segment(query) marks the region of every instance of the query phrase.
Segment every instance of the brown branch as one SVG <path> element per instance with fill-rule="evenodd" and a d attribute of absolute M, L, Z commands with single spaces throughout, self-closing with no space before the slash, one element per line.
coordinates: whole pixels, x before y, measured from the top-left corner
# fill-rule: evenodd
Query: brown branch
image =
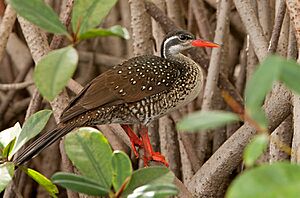
<path fill-rule="evenodd" d="M 14 103 L 13 104 L 8 110 L 5 115 L 4 120 L 5 123 L 8 123 L 14 118 L 21 113 L 27 109 L 29 102 L 30 104 L 30 99 L 29 97 L 18 101 Z"/>
<path fill-rule="evenodd" d="M 34 84 L 34 82 L 32 81 L 28 81 L 19 83 L 3 84 L 0 84 L 0 90 L 14 90 L 23 89 Z"/>
<path fill-rule="evenodd" d="M 68 27 L 70 23 L 71 19 L 71 12 L 73 7 L 74 1 L 75 0 L 67 0 L 66 5 L 65 3 L 65 8 L 63 10 L 60 14 L 60 19 L 65 26 Z M 63 35 L 54 35 L 54 36 L 51 42 L 50 47 L 52 49 L 56 49 L 63 45 L 64 37 Z"/>
<path fill-rule="evenodd" d="M 300 105 L 300 98 L 298 95 L 294 94 L 293 101 L 294 107 L 293 109 L 294 131 L 292 143 L 292 150 L 291 161 L 294 162 L 299 163 L 300 161 L 300 132 L 299 134 L 300 128 L 300 123 L 299 125 L 300 117 L 300 109 L 299 111 Z M 299 11 L 300 7 L 300 2 L 298 1 L 286 0 L 287 6 L 289 10 L 290 14 L 290 18 L 291 18 L 294 25 L 295 30 L 296 42 L 297 40 L 298 54 L 300 50 L 300 22 L 299 24 L 300 19 L 300 15 Z M 300 62 L 300 60 L 298 57 L 298 62 Z"/>
<path fill-rule="evenodd" d="M 184 19 L 181 8 L 179 0 L 169 0 L 167 1 L 166 2 L 167 14 L 170 19 L 179 27 L 185 28 Z"/>
<path fill-rule="evenodd" d="M 176 177 L 175 178 L 173 183 L 177 186 L 179 190 L 179 194 L 175 197 L 184 198 L 191 198 L 193 197 L 191 193 L 192 192 L 189 192 L 186 186 Z"/>
<path fill-rule="evenodd" d="M 271 23 L 272 25 L 270 10 L 270 2 L 265 0 L 257 0 L 257 12 L 258 18 L 263 30 L 265 36 L 267 40 L 269 40 L 271 35 Z"/>
<path fill-rule="evenodd" d="M 63 164 L 62 169 L 62 171 L 69 172 L 69 173 L 74 172 L 74 168 L 71 162 L 67 157 L 67 155 L 64 148 L 64 143 L 65 142 L 61 141 L 60 140 L 59 147 L 61 154 L 61 158 L 62 162 L 61 163 Z M 68 190 L 67 191 L 68 198 L 79 198 L 79 194 L 75 192 Z"/>
<path fill-rule="evenodd" d="M 178 135 L 181 140 L 182 144 L 183 145 L 188 159 L 189 159 L 191 166 L 192 170 L 195 172 L 198 170 L 203 163 L 198 157 L 196 152 L 194 148 L 190 136 L 195 134 L 188 134 L 185 132 L 180 131 Z M 181 118 L 182 117 L 179 111 L 176 111 L 171 114 L 171 115 L 175 123 L 177 123 Z"/>
<path fill-rule="evenodd" d="M 233 171 L 240 164 L 242 159 L 242 155 L 244 148 L 248 143 L 251 138 L 256 132 L 254 128 L 247 123 L 241 127 L 223 144 L 197 172 L 188 185 L 188 189 L 192 192 L 194 196 L 201 197 L 214 197 L 215 190 L 221 185 L 225 178 L 227 178 Z M 273 131 L 290 113 L 289 109 L 291 106 L 289 101 L 291 97 L 291 93 L 278 84 L 272 93 L 269 100 L 265 103 L 264 108 L 269 121 L 269 131 Z"/>
<path fill-rule="evenodd" d="M 209 23 L 209 20 L 207 16 L 206 10 L 204 6 L 204 4 L 202 0 L 201 1 L 195 0 L 191 0 L 190 3 L 192 8 L 192 12 L 195 16 L 195 17 L 200 34 L 202 38 L 208 40 L 212 40 L 213 36 L 213 32 Z"/>
<path fill-rule="evenodd" d="M 159 119 L 159 131 L 161 148 L 161 152 L 166 158 L 169 163 L 170 167 L 169 167 L 176 176 L 176 177 L 181 178 L 181 167 L 179 149 L 179 145 L 177 137 L 177 133 L 174 122 L 173 121 L 169 116 L 165 116 Z"/>
<path fill-rule="evenodd" d="M 175 31 L 176 30 L 180 29 L 173 21 L 166 16 L 164 12 L 159 9 L 155 4 L 148 0 L 145 0 L 145 7 L 148 14 L 152 17 L 158 22 L 159 22 L 165 32 Z"/>
<path fill-rule="evenodd" d="M 99 53 L 95 53 L 87 51 L 79 51 L 79 57 L 80 61 L 82 61 L 87 62 L 91 60 L 94 55 L 95 57 L 95 64 L 102 65 L 110 66 L 114 66 L 119 64 L 125 60 L 126 59 L 124 59 L 120 57 L 110 55 L 106 54 Z"/>
<path fill-rule="evenodd" d="M 151 40 L 152 36 L 151 32 L 151 22 L 150 17 L 146 14 L 146 10 L 144 1 L 129 0 L 129 2 L 131 13 L 131 20 L 132 34 L 134 54 L 135 56 L 139 55 L 148 54 L 153 54 L 152 50 L 153 48 Z"/>
<path fill-rule="evenodd" d="M 292 139 L 293 131 L 292 116 L 290 115 L 274 130 L 270 136 L 270 147 L 269 152 L 270 160 L 271 164 L 273 162 L 280 161 L 289 160 L 290 156 L 290 151 Z"/>
<path fill-rule="evenodd" d="M 8 40 L 8 38 L 13 28 L 13 26 L 15 22 L 16 17 L 16 13 L 13 8 L 9 5 L 6 8 L 4 15 L 0 24 L 0 62 L 1 62 L 3 57 L 5 48 Z"/>
<path fill-rule="evenodd" d="M 288 47 L 287 54 L 287 58 L 292 59 L 296 59 L 297 57 L 297 44 L 296 40 L 294 27 L 292 21 L 290 21 L 289 36 Z"/>
<path fill-rule="evenodd" d="M 10 90 L 6 95 L 5 99 L 1 102 L 0 109 L 0 125 L 2 125 L 3 117 L 5 113 L 6 112 L 10 102 L 11 102 L 14 96 L 15 95 L 17 90 Z M 18 83 L 24 81 L 24 79 L 29 70 L 31 66 L 31 64 L 27 64 L 23 69 L 23 70 L 20 71 L 15 80 L 14 83 Z"/>
<path fill-rule="evenodd" d="M 272 33 L 269 45 L 268 50 L 270 53 L 274 53 L 276 51 L 280 34 L 281 29 L 285 14 L 286 10 L 286 5 L 285 0 L 281 0 L 279 5 L 278 8 L 277 15 L 275 19 L 275 22 Z"/>
<path fill-rule="evenodd" d="M 251 1 L 243 0 L 234 0 L 235 5 L 239 13 L 243 23 L 246 28 L 248 35 L 249 33 L 251 43 L 253 46 L 255 52 L 260 62 L 266 57 L 267 53 L 267 47 L 268 45 L 262 29 L 260 25 L 255 11 L 250 2 Z"/>
<path fill-rule="evenodd" d="M 203 100 L 202 109 L 205 110 L 211 109 L 214 95 L 217 85 L 220 70 L 221 48 L 215 48 L 212 50 L 212 54 L 209 66 L 208 71 L 204 93 Z M 227 28 L 229 28 L 228 25 L 228 19 L 230 12 L 230 1 L 221 0 L 219 6 L 220 8 L 217 20 L 216 34 L 214 40 L 214 42 L 220 44 L 223 48 L 224 46 L 223 45 L 225 40 L 224 36 Z"/>

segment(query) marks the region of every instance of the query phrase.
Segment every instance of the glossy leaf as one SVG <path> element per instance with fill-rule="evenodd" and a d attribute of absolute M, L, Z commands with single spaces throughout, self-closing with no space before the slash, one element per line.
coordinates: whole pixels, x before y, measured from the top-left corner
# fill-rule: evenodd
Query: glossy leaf
<path fill-rule="evenodd" d="M 14 164 L 10 162 L 6 162 L 8 163 L 0 164 L 0 192 L 2 192 L 12 179 L 12 178 L 14 174 Z"/>
<path fill-rule="evenodd" d="M 195 131 L 200 130 L 211 129 L 219 127 L 230 123 L 239 120 L 239 118 L 236 114 L 228 112 L 218 111 L 199 111 L 189 115 L 179 122 L 177 125 L 178 130 L 183 131 Z"/>
<path fill-rule="evenodd" d="M 279 79 L 280 74 L 281 70 L 281 65 L 284 61 L 283 59 L 277 56 L 269 56 L 264 60 L 255 72 L 249 82 L 247 83 L 245 91 L 245 103 L 247 112 L 251 118 L 258 122 L 263 129 L 267 128 L 267 120 L 265 117 L 264 113 L 260 110 L 262 106 L 267 93 L 271 90 L 274 82 Z"/>
<path fill-rule="evenodd" d="M 54 99 L 63 89 L 73 75 L 75 71 L 78 60 L 78 55 L 76 50 L 71 46 L 69 46 L 64 48 L 52 51 L 41 60 L 38 63 L 35 68 L 34 75 L 34 80 L 37 87 L 40 92 L 46 99 L 50 101 Z"/>
<path fill-rule="evenodd" d="M 151 198 L 166 198 L 172 196 L 170 195 L 174 195 L 178 194 L 178 190 L 174 184 L 150 184 L 146 185 L 139 187 L 132 192 L 128 197 L 129 198 L 146 198 L 144 197 Z"/>
<path fill-rule="evenodd" d="M 25 123 L 24 124 L 19 136 L 17 138 L 14 146 L 12 150 L 9 155 L 9 160 L 26 142 L 40 133 L 45 126 L 52 113 L 52 111 L 50 110 L 42 110 L 38 112 L 29 117 Z"/>
<path fill-rule="evenodd" d="M 263 153 L 266 149 L 268 145 L 268 135 L 266 134 L 262 134 L 255 136 L 252 140 L 246 147 L 244 153 L 244 157 L 243 155 L 245 165 L 248 166 L 253 166 L 255 162 Z"/>
<path fill-rule="evenodd" d="M 280 198 L 284 197 L 291 198 L 298 198 L 300 194 L 300 166 L 295 164 L 284 163 L 283 162 L 270 165 L 263 165 L 246 171 L 236 178 L 230 186 L 226 196 L 226 198 Z"/>
<path fill-rule="evenodd" d="M 80 40 L 85 39 L 97 37 L 102 36 L 100 37 L 107 36 L 117 36 L 125 39 L 129 39 L 130 38 L 127 29 L 119 25 L 117 25 L 108 29 L 104 29 L 100 28 L 96 29 L 91 29 L 84 33 L 79 36 L 79 38 Z"/>
<path fill-rule="evenodd" d="M 4 130 L 0 132 L 0 146 L 3 148 L 7 146 L 15 137 L 19 136 L 19 135 L 21 131 L 22 130 L 20 125 L 18 121 L 14 126 Z"/>
<path fill-rule="evenodd" d="M 290 89 L 297 93 L 298 94 L 300 94 L 300 65 L 295 62 L 296 61 L 290 60 L 284 60 L 284 58 L 282 62 L 281 60 L 282 67 L 282 71 L 280 76 L 280 80 Z"/>
<path fill-rule="evenodd" d="M 112 151 L 106 138 L 97 130 L 93 128 L 87 127 L 76 129 L 73 133 L 69 133 L 66 137 L 65 142 L 65 146 L 66 152 L 68 156 L 73 163 L 80 172 L 81 174 L 98 183 L 102 186 L 106 188 L 110 188 L 112 183 Z"/>
<path fill-rule="evenodd" d="M 101 186 L 93 180 L 90 179 L 84 176 L 68 173 L 58 172 L 53 175 L 51 179 L 54 183 L 58 184 L 63 187 L 69 189 L 73 191 L 96 196 L 104 196 L 108 194 L 110 189 Z"/>
<path fill-rule="evenodd" d="M 132 167 L 131 162 L 127 154 L 121 151 L 115 151 L 113 154 L 112 159 L 113 177 L 112 183 L 115 191 L 116 192 L 118 191 L 126 179 L 127 178 L 132 174 Z"/>
<path fill-rule="evenodd" d="M 88 0 L 90 1 L 82 0 L 76 0 L 74 3 L 72 14 L 72 28 L 74 33 L 79 33 L 76 35 L 80 35 L 86 32 L 90 29 L 95 27 L 100 24 L 100 23 L 103 19 L 108 13 L 115 4 L 118 1 L 114 0 Z"/>
<path fill-rule="evenodd" d="M 9 0 L 9 2 L 14 9 L 15 9 L 18 14 L 32 23 L 42 28 L 47 31 L 52 33 L 65 34 L 67 35 L 68 33 L 65 27 L 60 21 L 58 16 L 53 10 L 50 6 L 46 5 L 43 0 L 26 0 L 28 1 L 20 0 Z"/>
<path fill-rule="evenodd" d="M 2 154 L 3 157 L 8 158 L 8 157 L 12 150 L 15 144 L 16 138 L 14 138 L 9 144 L 4 147 Z"/>
<path fill-rule="evenodd" d="M 141 186 L 148 184 L 169 184 L 173 182 L 174 178 L 174 177 L 173 173 L 169 171 L 170 170 L 164 167 L 160 167 L 156 166 L 158 167 L 153 167 L 143 168 L 133 172 L 133 173 L 130 181 L 121 195 L 125 197 L 132 193 L 135 189 Z"/>
<path fill-rule="evenodd" d="M 22 171 L 23 171 L 34 180 L 46 190 L 52 197 L 56 197 L 56 194 L 59 192 L 58 189 L 55 184 L 53 184 L 50 180 L 40 173 L 32 169 L 24 167 L 21 167 Z"/>

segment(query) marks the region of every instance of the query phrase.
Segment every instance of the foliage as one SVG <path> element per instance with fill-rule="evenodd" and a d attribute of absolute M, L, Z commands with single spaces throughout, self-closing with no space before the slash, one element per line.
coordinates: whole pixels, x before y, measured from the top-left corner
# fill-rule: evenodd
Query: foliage
<path fill-rule="evenodd" d="M 72 15 L 72 21 L 71 19 L 73 32 L 78 34 L 79 35 L 83 34 L 85 33 L 99 24 L 102 20 L 108 13 L 115 4 L 118 1 L 114 0 L 92 0 L 88 1 L 84 0 L 78 0 L 74 2 L 74 5 Z"/>
<path fill-rule="evenodd" d="M 40 92 L 44 97 L 50 101 L 54 99 L 62 90 L 73 75 L 75 71 L 78 60 L 78 55 L 76 50 L 73 47 L 69 46 L 68 47 L 62 48 L 51 52 L 41 60 L 37 64 L 34 71 L 34 80 L 36 85 Z"/>
<path fill-rule="evenodd" d="M 9 158 L 11 158 L 27 141 L 39 134 L 46 124 L 52 113 L 52 111 L 50 110 L 42 110 L 38 112 L 29 117 L 27 121 L 25 122 L 19 135 L 17 136 L 16 137 L 16 142 L 12 150 L 9 154 Z"/>
<path fill-rule="evenodd" d="M 190 131 L 194 131 L 219 127 L 234 121 L 239 117 L 243 117 L 243 119 L 253 125 L 260 134 L 254 137 L 252 141 L 246 146 L 243 157 L 244 162 L 248 168 L 254 166 L 256 161 L 267 148 L 269 137 L 267 133 L 268 122 L 262 107 L 264 101 L 266 96 L 271 90 L 275 82 L 281 82 L 294 92 L 300 95 L 300 67 L 294 60 L 287 60 L 278 56 L 273 55 L 266 58 L 259 66 L 246 86 L 245 95 L 245 115 L 239 115 L 231 113 L 208 111 L 210 112 L 196 112 L 182 120 L 177 126 L 181 130 Z M 227 198 L 244 197 L 250 198 L 269 197 L 299 197 L 299 190 L 300 176 L 294 176 L 299 174 L 299 166 L 286 163 L 282 164 L 278 164 L 264 165 L 253 168 L 240 175 L 240 177 L 234 181 L 227 194 Z M 294 170 L 295 175 L 292 174 Z"/>
<path fill-rule="evenodd" d="M 106 138 L 98 131 L 95 128 L 85 127 L 77 130 L 67 135 L 65 141 L 65 148 L 68 156 L 81 174 L 80 176 L 68 173 L 56 173 L 52 178 L 53 182 L 71 190 L 91 195 L 97 195 L 99 196 L 116 194 L 126 197 L 130 194 L 131 196 L 138 197 L 143 193 L 155 191 L 157 195 L 164 197 L 169 195 L 173 195 L 177 193 L 176 187 L 172 184 L 174 176 L 166 167 L 153 167 L 145 168 L 132 172 L 131 162 L 129 158 L 125 153 L 118 151 L 113 153 Z M 114 191 L 111 191 L 113 185 Z M 139 191 L 135 189 L 140 188 Z"/>
<path fill-rule="evenodd" d="M 29 21 L 38 26 L 49 32 L 53 33 L 69 35 L 66 28 L 60 21 L 58 16 L 53 10 L 50 6 L 46 5 L 43 0 L 32 0 L 28 1 L 18 0 L 10 0 L 9 2 L 11 6 L 15 9 L 18 14 Z"/>
<path fill-rule="evenodd" d="M 249 143 L 245 149 L 243 159 L 244 157 L 244 161 L 245 165 L 249 167 L 254 165 L 256 161 L 263 153 L 266 149 L 268 145 L 268 137 L 267 135 L 263 133 L 254 137 L 250 143 Z"/>
<path fill-rule="evenodd" d="M 0 192 L 3 191 L 10 181 L 11 181 L 14 174 L 14 164 L 10 162 L 7 162 L 3 164 L 0 164 L 0 176 L 1 174 L 0 183 Z"/>
<path fill-rule="evenodd" d="M 29 176 L 33 179 L 39 184 L 48 192 L 51 197 L 56 197 L 56 194 L 59 192 L 57 187 L 48 179 L 45 176 L 38 172 L 32 169 L 24 167 L 21 167 L 22 171 L 23 171 Z"/>
<path fill-rule="evenodd" d="M 40 0 L 23 1 L 21 0 L 9 0 L 10 5 L 16 10 L 18 14 L 39 27 L 49 32 L 64 35 L 74 44 L 82 40 L 102 36 L 117 36 L 126 39 L 130 38 L 127 30 L 119 25 L 113 26 L 107 29 L 99 28 L 95 28 L 104 18 L 115 4 L 118 0 L 92 0 L 88 1 L 82 0 L 76 0 L 74 3 L 71 20 L 73 33 L 68 33 L 67 29 L 60 21 L 58 16 L 50 6 L 46 5 L 44 1 Z M 61 92 L 75 72 L 78 60 L 78 54 L 72 45 L 61 49 L 54 50 L 46 55 L 37 63 L 34 74 L 34 81 L 41 94 L 48 100 L 51 101 Z"/>
<path fill-rule="evenodd" d="M 115 191 L 118 192 L 122 186 L 122 185 L 126 180 L 132 173 L 132 167 L 131 162 L 127 155 L 124 152 L 120 151 L 114 151 L 113 155 L 112 156 L 112 172 L 113 174 L 112 183 Z"/>
<path fill-rule="evenodd" d="M 15 126 L 0 132 L 0 144 L 3 148 L 1 154 L 1 158 L 4 163 L 0 165 L 0 171 L 1 175 L 0 182 L 0 192 L 5 188 L 7 184 L 11 181 L 14 174 L 14 170 L 15 166 L 12 162 L 7 161 L 12 158 L 15 153 L 27 142 L 32 138 L 39 134 L 46 124 L 52 113 L 52 111 L 48 110 L 41 110 L 28 118 L 21 128 L 19 123 L 16 123 Z M 25 172 L 29 176 L 42 186 L 48 191 L 50 196 L 55 197 L 58 190 L 56 186 L 49 180 L 44 176 L 36 171 L 25 167 L 21 167 L 21 170 Z"/>
<path fill-rule="evenodd" d="M 279 198 L 283 197 L 290 198 L 295 198 L 299 197 L 300 191 L 300 166 L 298 165 L 280 162 L 269 165 L 262 165 L 256 168 L 246 171 L 235 179 L 229 189 L 227 193 L 227 198 L 241 198 L 239 197 L 248 198 Z"/>
<path fill-rule="evenodd" d="M 177 125 L 178 130 L 185 131 L 193 131 L 209 129 L 218 127 L 219 126 L 223 126 L 224 124 L 228 124 L 232 122 L 240 120 L 239 119 L 239 118 L 236 114 L 228 112 L 218 111 L 200 111 L 191 114 L 186 117 L 181 121 L 180 121 Z"/>

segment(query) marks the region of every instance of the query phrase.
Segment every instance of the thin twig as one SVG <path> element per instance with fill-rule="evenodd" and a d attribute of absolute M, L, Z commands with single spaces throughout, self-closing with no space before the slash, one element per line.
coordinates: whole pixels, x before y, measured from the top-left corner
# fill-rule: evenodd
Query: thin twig
<path fill-rule="evenodd" d="M 16 13 L 13 8 L 9 5 L 6 8 L 4 15 L 0 24 L 0 62 L 1 62 L 3 57 L 4 51 L 5 48 L 8 40 L 9 35 L 11 32 L 16 19 Z"/>
<path fill-rule="evenodd" d="M 198 29 L 202 38 L 207 40 L 211 40 L 213 37 L 212 29 L 211 28 L 204 5 L 203 1 L 193 0 L 190 1 L 190 2 L 192 9 L 192 11 L 195 16 L 196 21 L 198 26 Z"/>
<path fill-rule="evenodd" d="M 212 106 L 213 98 L 217 85 L 220 69 L 221 48 L 214 48 L 212 51 L 211 61 L 210 62 L 207 76 L 206 85 L 205 85 L 202 108 L 203 110 L 207 110 L 211 108 Z M 230 1 L 225 0 L 221 0 L 223 1 L 220 1 L 220 6 L 219 14 L 217 22 L 216 33 L 214 40 L 214 42 L 219 44 L 222 46 L 224 43 L 224 32 L 225 34 L 227 28 L 229 28 L 228 18 L 230 13 Z"/>
<path fill-rule="evenodd" d="M 258 20 L 258 19 L 250 1 L 244 0 L 234 0 L 235 5 L 239 13 L 243 23 L 246 28 L 248 35 L 249 33 L 251 43 L 252 43 L 254 50 L 260 62 L 266 57 L 267 53 L 268 44 Z"/>
<path fill-rule="evenodd" d="M 277 16 L 276 16 L 274 25 L 273 29 L 272 34 L 269 45 L 268 50 L 269 53 L 274 53 L 276 51 L 280 34 L 281 29 L 285 14 L 286 10 L 286 5 L 285 0 L 281 0 L 278 9 Z"/>
<path fill-rule="evenodd" d="M 241 127 L 223 144 L 197 172 L 193 177 L 191 181 L 188 185 L 188 189 L 192 192 L 194 196 L 199 197 L 215 197 L 215 189 L 221 185 L 225 178 L 229 176 L 238 166 L 241 162 L 242 158 L 242 154 L 245 146 L 246 146 L 253 135 L 256 134 L 256 130 L 253 127 L 246 123 Z M 291 106 L 290 101 L 291 96 L 290 92 L 281 86 L 277 85 L 270 97 L 268 101 L 265 103 L 264 108 L 269 121 L 269 131 L 273 131 L 280 123 L 290 115 L 290 111 L 289 110 Z"/>
<path fill-rule="evenodd" d="M 71 19 L 71 12 L 73 7 L 74 1 L 75 0 L 68 0 L 66 3 L 65 7 L 61 13 L 60 14 L 60 19 L 65 26 L 66 27 L 68 27 L 70 23 Z M 62 44 L 64 40 L 64 36 L 62 35 L 54 35 L 54 36 L 51 42 L 50 47 L 51 49 L 55 49 L 59 48 Z"/>
<path fill-rule="evenodd" d="M 0 108 L 0 121 L 4 120 L 3 119 L 3 117 L 7 109 L 9 104 L 12 100 L 17 90 L 10 90 L 7 94 L 5 98 L 1 103 Z M 23 81 L 28 72 L 31 67 L 31 64 L 27 64 L 19 73 L 14 82 L 14 83 L 18 83 Z M 0 122 L 0 125 L 4 123 Z"/>
<path fill-rule="evenodd" d="M 28 81 L 19 83 L 3 84 L 0 84 L 0 90 L 14 90 L 23 89 L 34 84 L 34 82 L 32 81 Z"/>

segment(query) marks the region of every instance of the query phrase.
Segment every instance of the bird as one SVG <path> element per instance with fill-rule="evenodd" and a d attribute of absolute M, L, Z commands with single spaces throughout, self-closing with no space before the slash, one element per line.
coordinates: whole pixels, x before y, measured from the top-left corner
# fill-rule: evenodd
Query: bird
<path fill-rule="evenodd" d="M 203 73 L 200 66 L 191 59 L 181 53 L 182 52 L 193 47 L 207 47 L 214 48 L 220 46 L 215 43 L 200 39 L 196 39 L 194 35 L 184 30 L 178 30 L 167 33 L 161 44 L 161 56 L 149 55 L 142 55 L 129 59 L 99 75 L 86 85 L 80 93 L 72 99 L 61 115 L 59 124 L 54 129 L 44 133 L 35 140 L 13 159 L 14 164 L 18 166 L 23 164 L 38 154 L 43 150 L 62 137 L 73 130 L 79 127 L 117 123 L 121 125 L 129 137 L 134 154 L 138 157 L 136 146 L 144 149 L 144 154 L 143 159 L 146 167 L 151 160 L 163 163 L 168 166 L 164 156 L 158 152 L 154 152 L 149 139 L 147 127 L 151 122 L 189 103 L 197 97 L 202 89 L 204 80 Z M 140 132 L 140 137 L 128 126 L 131 124 L 140 124 L 143 126 Z"/>

